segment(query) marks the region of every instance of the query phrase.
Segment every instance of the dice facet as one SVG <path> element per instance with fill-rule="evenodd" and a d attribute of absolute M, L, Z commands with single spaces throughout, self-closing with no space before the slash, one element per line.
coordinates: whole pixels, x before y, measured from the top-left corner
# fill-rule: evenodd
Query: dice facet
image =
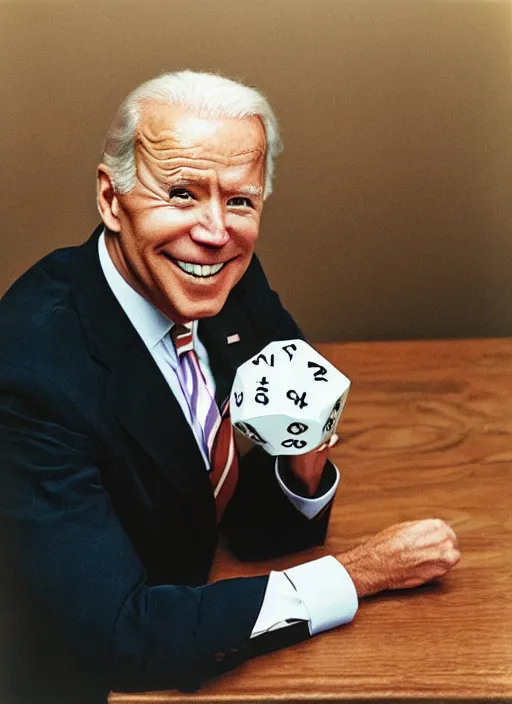
<path fill-rule="evenodd" d="M 309 452 L 328 440 L 335 431 L 348 394 L 350 383 L 349 379 L 338 370 L 303 340 L 289 340 L 270 343 L 257 355 L 247 361 L 238 368 L 231 392 L 230 403 L 231 420 L 235 428 L 272 455 L 294 455 Z"/>

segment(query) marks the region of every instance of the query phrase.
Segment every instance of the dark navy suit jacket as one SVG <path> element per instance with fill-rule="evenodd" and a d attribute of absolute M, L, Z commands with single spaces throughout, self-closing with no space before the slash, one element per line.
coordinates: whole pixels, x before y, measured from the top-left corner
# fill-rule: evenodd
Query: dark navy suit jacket
<path fill-rule="evenodd" d="M 236 666 L 260 649 L 279 647 L 283 640 L 304 637 L 304 631 L 250 641 L 249 637 L 261 605 L 268 577 L 233 579 L 206 585 L 216 543 L 215 509 L 210 483 L 192 431 L 156 365 L 106 283 L 96 254 L 100 227 L 83 246 L 55 251 L 33 267 L 13 285 L 0 304 L 1 335 L 0 346 L 0 488 L 4 603 L 9 639 L 7 671 L 12 675 L 18 700 L 55 701 L 60 691 L 64 702 L 93 701 L 91 693 L 117 689 L 197 688 L 205 678 Z M 272 458 L 254 449 L 241 462 L 239 484 L 221 525 L 232 551 L 242 560 L 260 559 L 299 550 L 324 541 L 328 516 L 310 522 L 290 504 L 275 483 Z M 302 335 L 267 282 L 256 256 L 218 316 L 200 322 L 198 330 L 209 354 L 219 400 L 228 396 L 236 367 L 272 340 L 295 338 Z M 239 333 L 240 343 L 227 345 L 228 335 Z"/>

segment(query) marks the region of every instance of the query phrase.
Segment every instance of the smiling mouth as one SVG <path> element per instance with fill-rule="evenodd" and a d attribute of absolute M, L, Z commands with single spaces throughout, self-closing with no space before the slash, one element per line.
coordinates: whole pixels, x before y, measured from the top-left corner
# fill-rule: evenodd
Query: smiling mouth
<path fill-rule="evenodd" d="M 208 278 L 213 276 L 220 272 L 225 266 L 226 262 L 212 265 L 202 265 L 198 264 L 175 259 L 175 258 L 165 255 L 184 272 L 196 278 Z"/>

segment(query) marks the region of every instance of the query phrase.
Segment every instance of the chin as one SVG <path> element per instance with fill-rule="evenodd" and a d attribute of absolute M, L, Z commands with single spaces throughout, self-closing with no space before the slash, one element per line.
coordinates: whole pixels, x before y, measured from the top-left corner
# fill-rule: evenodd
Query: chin
<path fill-rule="evenodd" d="M 175 311 L 174 315 L 170 315 L 171 319 L 181 322 L 175 319 L 179 316 L 181 320 L 186 322 L 188 321 L 214 317 L 221 311 L 225 303 L 227 296 L 221 300 L 198 302 L 186 305 Z"/>
<path fill-rule="evenodd" d="M 224 305 L 225 301 L 223 301 L 222 304 L 214 305 L 203 306 L 195 310 L 194 315 L 192 319 L 200 319 L 213 317 L 220 313 Z"/>

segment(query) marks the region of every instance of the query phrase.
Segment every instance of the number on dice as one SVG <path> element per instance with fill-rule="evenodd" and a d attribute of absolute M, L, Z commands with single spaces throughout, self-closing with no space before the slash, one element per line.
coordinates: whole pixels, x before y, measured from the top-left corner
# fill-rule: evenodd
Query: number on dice
<path fill-rule="evenodd" d="M 233 386 L 230 401 L 231 420 L 236 429 L 272 455 L 301 454 L 311 451 L 328 440 L 335 431 L 346 400 L 350 385 L 350 380 L 303 340 L 289 340 L 271 343 L 238 368 Z"/>

